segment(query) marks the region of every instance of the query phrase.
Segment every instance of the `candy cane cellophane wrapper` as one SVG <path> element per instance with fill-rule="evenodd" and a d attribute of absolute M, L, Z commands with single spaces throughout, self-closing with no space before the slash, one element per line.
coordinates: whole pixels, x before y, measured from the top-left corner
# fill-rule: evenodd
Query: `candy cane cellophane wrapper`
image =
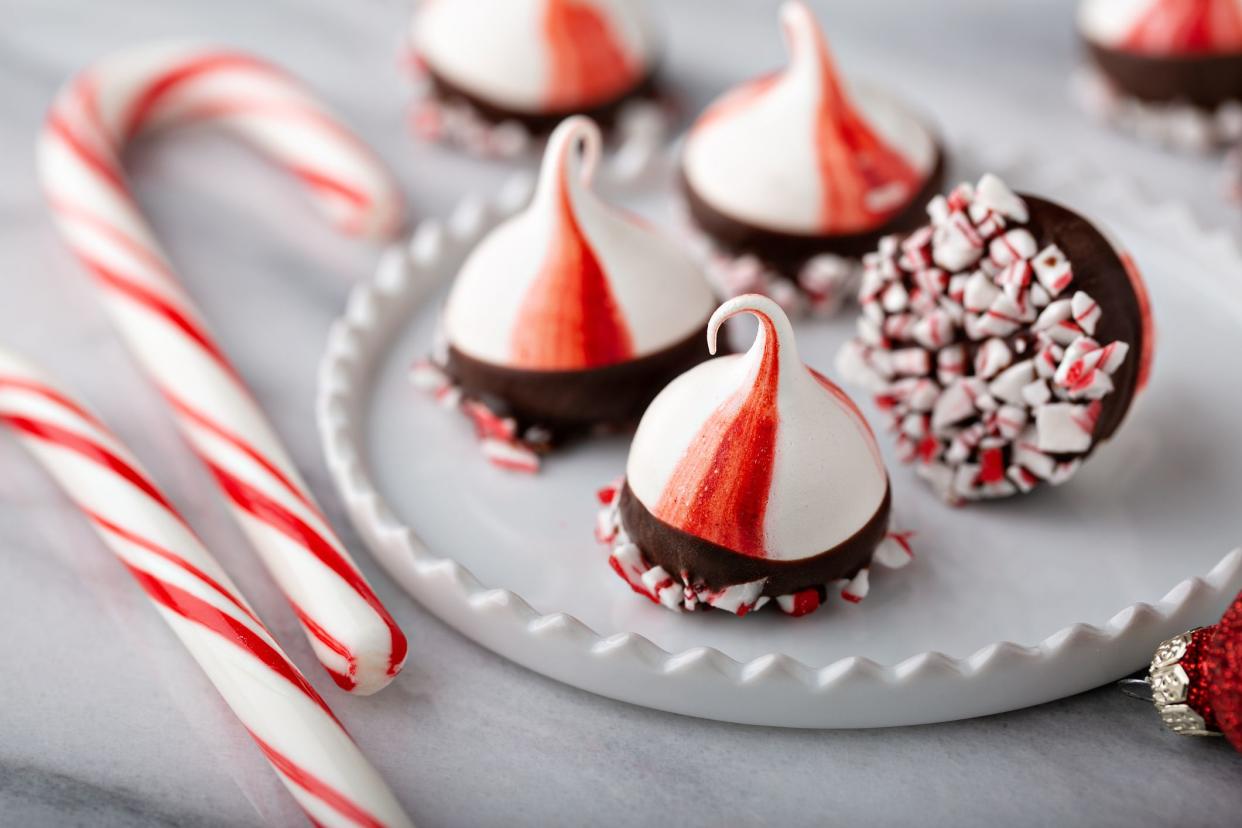
<path fill-rule="evenodd" d="M 249 732 L 282 781 L 314 823 L 327 826 L 398 826 L 410 824 L 399 803 L 315 690 L 283 652 L 225 572 L 131 454 L 92 414 L 61 391 L 35 368 L 0 349 L 0 423 L 9 428 L 52 475 L 89 520 L 94 530 L 125 566 Z"/>
<path fill-rule="evenodd" d="M 119 160 L 128 141 L 152 129 L 205 121 L 227 128 L 255 145 L 305 183 L 313 199 L 346 231 L 378 236 L 398 228 L 402 200 L 385 170 L 369 151 L 297 84 L 276 69 L 250 56 L 217 49 L 182 45 L 156 45 L 114 55 L 87 68 L 61 89 L 39 141 L 39 169 L 46 195 L 63 236 L 100 288 L 104 305 L 135 356 L 159 386 L 189 442 L 217 480 L 238 520 L 297 614 L 320 661 L 342 688 L 365 695 L 384 687 L 400 669 L 406 656 L 406 639 L 338 540 L 248 389 L 209 332 L 203 318 L 177 280 L 129 190 Z"/>

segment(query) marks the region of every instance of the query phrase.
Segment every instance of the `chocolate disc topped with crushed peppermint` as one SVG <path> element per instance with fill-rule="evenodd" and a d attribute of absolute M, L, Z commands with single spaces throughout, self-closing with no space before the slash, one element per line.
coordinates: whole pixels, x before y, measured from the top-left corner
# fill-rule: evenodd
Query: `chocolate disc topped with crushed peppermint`
<path fill-rule="evenodd" d="M 913 463 L 939 494 L 951 502 L 1008 496 L 1070 479 L 1099 443 L 1115 433 L 1148 375 L 1154 338 L 1146 291 L 1133 262 L 1090 221 L 1051 201 L 1013 193 L 998 177 L 986 174 L 976 187 L 966 184 L 928 204 L 929 223 L 905 237 L 887 237 L 865 260 L 858 334 L 838 355 L 842 375 L 876 390 L 876 402 L 888 417 L 903 461 Z"/>

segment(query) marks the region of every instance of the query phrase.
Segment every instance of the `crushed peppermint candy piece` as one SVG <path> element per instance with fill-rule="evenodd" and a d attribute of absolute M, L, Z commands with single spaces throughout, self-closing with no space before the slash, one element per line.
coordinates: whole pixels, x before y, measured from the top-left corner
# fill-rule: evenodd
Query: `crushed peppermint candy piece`
<path fill-rule="evenodd" d="M 628 583 L 633 591 L 648 598 L 655 603 L 660 603 L 659 598 L 651 592 L 644 582 L 643 577 L 649 566 L 643 558 L 638 546 L 628 541 L 615 545 L 610 557 L 610 564 L 613 570 L 624 580 Z"/>
<path fill-rule="evenodd" d="M 1037 279 L 1050 296 L 1054 297 L 1061 293 L 1072 281 L 1072 270 L 1069 262 L 1062 251 L 1055 245 L 1050 245 L 1043 250 L 1034 258 L 1032 265 Z"/>
<path fill-rule="evenodd" d="M 482 440 L 480 445 L 484 456 L 494 465 L 500 468 L 528 473 L 538 472 L 539 466 L 539 458 L 534 452 L 514 442 L 488 437 Z"/>
<path fill-rule="evenodd" d="M 866 597 L 869 592 L 870 587 L 869 580 L 869 568 L 863 568 L 851 579 L 844 584 L 841 591 L 841 597 L 846 600 L 852 603 L 859 603 Z"/>
<path fill-rule="evenodd" d="M 985 341 L 977 352 L 975 362 L 975 375 L 983 379 L 991 379 L 1012 363 L 1012 351 L 1003 339 L 992 338 Z"/>
<path fill-rule="evenodd" d="M 1071 301 L 1072 317 L 1075 324 L 1088 336 L 1093 335 L 1102 313 L 1097 303 L 1085 292 L 1077 291 L 1073 296 Z"/>
<path fill-rule="evenodd" d="M 451 381 L 442 369 L 430 360 L 423 359 L 415 362 L 410 368 L 409 377 L 412 385 L 417 389 L 435 394 L 442 389 L 451 385 Z"/>
<path fill-rule="evenodd" d="M 1033 305 L 1028 296 L 1032 275 L 1032 269 L 1028 260 L 1022 259 L 1012 262 L 1004 267 L 995 277 L 995 283 L 1000 285 L 1005 294 L 1016 304 L 1024 309 L 1029 305 Z"/>
<path fill-rule="evenodd" d="M 1059 402 L 1044 405 L 1036 410 L 1036 422 L 1038 438 L 1037 445 L 1039 450 L 1048 453 L 1075 453 L 1085 451 L 1091 445 L 1091 433 L 1095 423 L 1088 415 L 1087 406 Z"/>
<path fill-rule="evenodd" d="M 808 588 L 793 594 L 780 596 L 776 600 L 777 605 L 781 611 L 788 615 L 795 617 L 806 615 L 819 608 L 821 601 L 818 589 Z"/>
<path fill-rule="evenodd" d="M 982 176 L 976 190 L 976 201 L 980 206 L 1000 214 L 1019 223 L 1026 223 L 1029 218 L 1027 207 L 1024 201 L 1018 196 L 996 175 L 989 173 Z"/>
<path fill-rule="evenodd" d="M 1036 251 L 1036 244 L 1032 235 L 1026 229 L 1015 229 L 1004 233 L 991 240 L 989 247 L 989 256 L 991 261 L 999 266 L 1004 267 L 1016 262 L 1028 262 Z"/>
<path fill-rule="evenodd" d="M 1036 333 L 1051 331 L 1072 319 L 1072 302 L 1067 299 L 1052 301 L 1040 313 L 1032 327 Z"/>
<path fill-rule="evenodd" d="M 1024 402 L 1023 391 L 1026 386 L 1035 380 L 1035 372 L 1033 362 L 1029 360 L 1025 360 L 1007 368 L 989 384 L 989 394 L 1007 403 L 1021 406 Z"/>
<path fill-rule="evenodd" d="M 459 410 L 473 424 L 482 454 L 492 465 L 510 471 L 536 474 L 540 467 L 540 451 L 546 449 L 550 441 L 550 434 L 536 427 L 529 428 L 519 436 L 517 422 L 512 418 L 499 415 L 482 402 L 465 396 L 444 369 L 432 360 L 422 359 L 412 364 L 408 374 L 411 384 L 419 390 L 430 394 L 442 407 Z"/>
<path fill-rule="evenodd" d="M 971 275 L 965 285 L 962 306 L 968 313 L 982 313 L 989 309 L 992 305 L 1001 295 L 1001 291 L 993 281 L 980 269 Z"/>
<path fill-rule="evenodd" d="M 684 596 L 684 588 L 662 567 L 657 565 L 652 567 L 642 574 L 641 579 L 644 586 L 648 592 L 656 597 L 658 603 L 670 608 L 675 608 L 682 600 Z"/>
<path fill-rule="evenodd" d="M 976 186 L 962 185 L 927 205 L 930 222 L 903 239 L 887 240 L 867 258 L 860 299 L 863 309 L 856 338 L 841 353 L 850 353 L 851 376 L 867 376 L 877 391 L 876 401 L 891 424 L 901 459 L 918 465 L 919 474 L 951 501 L 1007 496 L 1069 479 L 1094 447 L 1103 404 L 1119 392 L 1118 373 L 1126 363 L 1131 343 L 1094 338 L 1103 331 L 1118 330 L 1105 324 L 1110 305 L 1101 306 L 1092 294 L 1115 295 L 1099 285 L 1112 272 L 1098 268 L 1077 275 L 1065 250 L 1080 251 L 1084 240 L 1069 227 L 1062 208 L 1015 194 L 998 177 L 987 175 Z M 1115 273 L 1133 291 L 1126 261 L 1117 253 Z M 1136 385 L 1127 380 L 1125 394 L 1132 398 Z M 1129 398 L 1111 404 L 1129 406 Z"/>
<path fill-rule="evenodd" d="M 858 261 L 827 253 L 809 258 L 795 273 L 786 273 L 768 264 L 752 254 L 734 254 L 718 246 L 714 241 L 691 227 L 686 227 L 691 239 L 690 250 L 702 267 L 709 282 L 718 294 L 724 297 L 734 297 L 749 293 L 758 293 L 773 299 L 791 314 L 824 317 L 836 313 L 847 299 L 856 295 L 865 308 L 868 302 L 875 303 L 879 297 L 870 289 L 876 286 L 887 289 L 888 285 L 879 272 L 872 274 Z M 882 317 L 884 311 L 877 307 L 878 315 Z"/>

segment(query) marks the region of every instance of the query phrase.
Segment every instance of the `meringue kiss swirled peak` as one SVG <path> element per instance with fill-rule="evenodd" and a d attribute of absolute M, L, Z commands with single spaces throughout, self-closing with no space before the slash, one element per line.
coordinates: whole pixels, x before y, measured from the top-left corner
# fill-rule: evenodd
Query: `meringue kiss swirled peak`
<path fill-rule="evenodd" d="M 789 277 L 804 260 L 822 252 L 857 257 L 873 247 L 880 236 L 917 222 L 921 205 L 938 190 L 943 163 L 941 150 L 928 127 L 890 97 L 872 89 L 849 89 L 836 70 L 820 26 L 804 2 L 787 2 L 781 7 L 780 20 L 790 57 L 788 67 L 733 89 L 711 105 L 690 130 L 682 158 L 682 181 L 692 220 L 717 245 L 734 254 L 750 253 L 783 269 Z"/>
<path fill-rule="evenodd" d="M 624 101 L 651 94 L 659 46 L 643 0 L 423 0 L 412 21 L 412 47 L 441 99 L 463 101 L 490 123 L 514 121 L 537 133 L 548 133 L 562 118 L 575 113 L 587 114 L 608 126 Z"/>
<path fill-rule="evenodd" d="M 635 423 L 649 401 L 671 379 L 709 356 L 699 333 L 716 304 L 699 269 L 678 246 L 641 219 L 604 202 L 591 187 L 602 144 L 598 126 L 582 115 L 565 120 L 551 135 L 534 195 L 528 207 L 490 232 L 467 257 L 453 285 L 444 311 L 441 367 L 465 398 L 512 422 L 518 438 L 533 428 L 540 438 L 528 441 L 542 444 L 597 425 Z"/>
<path fill-rule="evenodd" d="M 847 581 L 866 568 L 887 534 L 890 499 L 888 478 L 874 436 L 856 406 L 836 385 L 801 362 L 788 316 L 769 298 L 748 294 L 728 301 L 715 312 L 708 325 L 708 345 L 714 350 L 719 329 L 726 320 L 740 313 L 753 314 L 759 321 L 757 336 L 747 352 L 714 358 L 684 373 L 661 392 L 644 415 L 631 446 L 624 482 L 616 497 L 612 565 L 642 593 L 641 576 L 657 573 L 647 595 L 677 610 L 709 605 L 742 614 L 772 600 L 800 595 L 818 605 L 830 584 Z M 635 567 L 638 583 L 626 574 Z"/>
<path fill-rule="evenodd" d="M 1242 100 L 1242 0 L 1084 0 L 1079 7 L 1078 28 L 1096 67 L 1122 93 L 1140 101 L 1159 103 L 1184 102 L 1209 111 L 1226 102 Z"/>

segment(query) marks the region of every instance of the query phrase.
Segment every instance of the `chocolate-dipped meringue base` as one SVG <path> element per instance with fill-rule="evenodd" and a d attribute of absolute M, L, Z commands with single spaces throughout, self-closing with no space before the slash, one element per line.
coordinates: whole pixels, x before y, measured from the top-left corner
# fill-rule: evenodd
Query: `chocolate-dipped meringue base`
<path fill-rule="evenodd" d="M 945 178 L 946 156 L 942 145 L 937 140 L 935 164 L 922 187 L 901 210 L 880 226 L 865 232 L 834 235 L 808 235 L 787 233 L 758 226 L 733 217 L 709 204 L 695 192 L 683 171 L 679 176 L 679 183 L 690 217 L 699 230 L 707 236 L 719 250 L 734 256 L 752 255 L 786 278 L 793 279 L 807 262 L 817 255 L 830 254 L 849 259 L 858 259 L 876 248 L 881 238 L 890 234 L 910 231 L 924 222 L 926 202 L 942 191 Z"/>
<path fill-rule="evenodd" d="M 545 137 L 563 120 L 575 114 L 586 115 L 596 122 L 606 133 L 610 133 L 618 122 L 621 114 L 630 104 L 641 102 L 659 103 L 664 100 L 655 71 L 651 72 L 639 82 L 621 95 L 600 103 L 574 109 L 540 112 L 515 110 L 489 101 L 460 87 L 428 68 L 429 94 L 437 101 L 447 106 L 466 104 L 483 122 L 494 126 L 509 122 L 520 124 L 532 137 Z"/>
<path fill-rule="evenodd" d="M 772 597 L 791 595 L 809 589 L 822 589 L 836 581 L 850 578 L 869 565 L 877 547 L 888 533 L 890 512 L 891 490 L 887 491 L 875 514 L 852 536 L 836 546 L 817 555 L 797 560 L 773 560 L 745 555 L 682 531 L 655 517 L 637 498 L 626 483 L 618 494 L 621 527 L 650 563 L 661 566 L 670 574 L 689 573 L 694 583 L 710 590 L 721 590 L 729 586 L 765 579 L 760 595 Z"/>
<path fill-rule="evenodd" d="M 1092 61 L 1101 73 L 1123 94 L 1138 100 L 1151 103 L 1187 103 L 1209 112 L 1228 102 L 1242 100 L 1242 53 L 1195 55 L 1149 55 L 1109 48 L 1087 40 L 1085 44 Z"/>
<path fill-rule="evenodd" d="M 1093 223 L 1059 204 L 1028 194 L 1019 194 L 1028 207 L 1030 218 L 1026 228 L 1033 234 L 1040 249 L 1050 244 L 1059 246 L 1073 266 L 1075 290 L 1084 291 L 1092 297 L 1101 310 L 1100 321 L 1093 338 L 1101 342 L 1124 341 L 1129 347 L 1129 356 L 1112 375 L 1114 391 L 1103 398 L 1101 411 L 1094 429 L 1091 449 L 1083 457 L 1088 456 L 1100 443 L 1113 435 L 1120 426 L 1131 406 L 1148 370 L 1153 344 L 1149 339 L 1153 334 L 1146 301 L 1137 295 L 1135 285 L 1122 258 L 1112 243 Z"/>
<path fill-rule="evenodd" d="M 559 371 L 524 370 L 497 365 L 473 358 L 450 345 L 443 369 L 467 398 L 477 400 L 499 417 L 511 417 L 516 421 L 518 435 L 536 429 L 549 435 L 548 445 L 553 445 L 602 425 L 623 427 L 635 423 L 654 397 L 673 379 L 708 358 L 709 354 L 702 333 L 698 331 L 669 347 L 643 357 L 594 369 Z"/>

